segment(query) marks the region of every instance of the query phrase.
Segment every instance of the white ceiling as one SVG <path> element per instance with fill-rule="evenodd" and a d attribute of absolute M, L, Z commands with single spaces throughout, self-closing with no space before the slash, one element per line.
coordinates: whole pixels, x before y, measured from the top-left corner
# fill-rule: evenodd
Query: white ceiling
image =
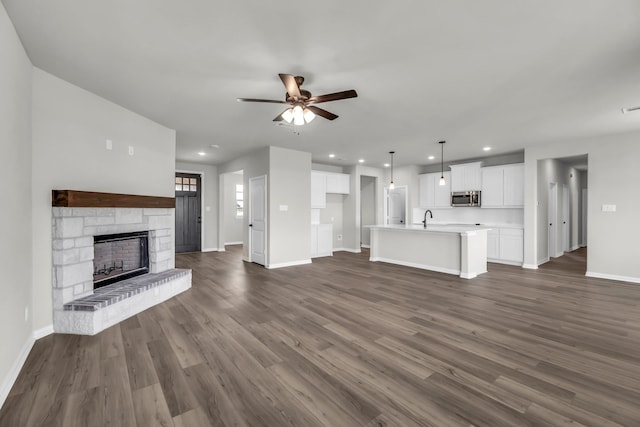
<path fill-rule="evenodd" d="M 518 151 L 530 145 L 568 138 L 640 130 L 640 112 L 622 115 L 620 108 L 640 105 L 640 0 L 515 0 L 315 1 L 107 0 L 2 0 L 32 61 L 36 66 L 178 131 L 177 160 L 220 164 L 259 146 L 274 145 L 312 152 L 314 162 L 342 165 L 356 163 L 359 158 L 376 167 L 389 160 L 388 150 L 396 150 L 395 165 L 439 163 L 439 140 L 446 139 L 445 156 L 447 160 L 482 157 L 485 144 L 493 147 L 490 155 Z M 238 103 L 236 97 L 282 99 L 285 91 L 277 73 L 304 75 L 304 87 L 316 95 L 355 88 L 360 97 L 321 105 L 341 117 L 332 122 L 319 118 L 293 132 L 292 127 L 275 125 L 271 120 L 283 110 L 283 105 Z"/>

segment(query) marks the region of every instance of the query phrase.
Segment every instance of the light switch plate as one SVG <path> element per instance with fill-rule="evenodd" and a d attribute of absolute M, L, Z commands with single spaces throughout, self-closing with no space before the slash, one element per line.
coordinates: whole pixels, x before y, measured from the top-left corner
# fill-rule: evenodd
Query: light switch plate
<path fill-rule="evenodd" d="M 280 205 L 279 207 L 280 211 L 288 211 L 288 205 Z"/>
<path fill-rule="evenodd" d="M 129 146 L 128 149 L 128 154 L 131 156 L 135 155 L 134 154 L 134 148 L 133 146 Z"/>
<path fill-rule="evenodd" d="M 602 207 L 602 212 L 616 212 L 617 207 L 616 205 L 608 204 L 603 204 Z"/>

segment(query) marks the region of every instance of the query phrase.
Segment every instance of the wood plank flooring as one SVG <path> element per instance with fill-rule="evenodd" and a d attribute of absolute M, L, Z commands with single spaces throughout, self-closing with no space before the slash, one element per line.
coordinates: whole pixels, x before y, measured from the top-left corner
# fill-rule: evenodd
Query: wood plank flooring
<path fill-rule="evenodd" d="M 92 337 L 54 334 L 37 342 L 0 413 L 0 426 L 417 426 L 640 426 L 640 285 L 584 277 L 586 249 L 575 251 L 534 271 L 490 263 L 489 272 L 473 280 L 381 263 L 368 263 L 368 254 L 336 253 L 334 257 L 315 259 L 312 265 L 270 270 L 241 261 L 240 247 L 231 247 L 227 252 L 182 254 L 176 258 L 177 267 L 193 269 L 193 289 Z"/>

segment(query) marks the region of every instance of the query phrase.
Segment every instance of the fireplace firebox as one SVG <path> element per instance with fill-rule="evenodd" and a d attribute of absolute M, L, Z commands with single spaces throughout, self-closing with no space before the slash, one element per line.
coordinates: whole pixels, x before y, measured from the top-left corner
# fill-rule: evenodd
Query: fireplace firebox
<path fill-rule="evenodd" d="M 148 273 L 149 269 L 148 232 L 136 232 L 94 236 L 94 268 L 93 277 L 94 289 L 136 276 Z"/>

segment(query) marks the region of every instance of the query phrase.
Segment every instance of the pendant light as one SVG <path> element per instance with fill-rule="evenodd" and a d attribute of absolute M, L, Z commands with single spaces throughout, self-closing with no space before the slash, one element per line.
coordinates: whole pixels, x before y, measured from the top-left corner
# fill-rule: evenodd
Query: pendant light
<path fill-rule="evenodd" d="M 391 158 L 390 162 L 391 180 L 390 179 L 389 189 L 392 190 L 396 187 L 395 186 L 393 179 L 393 156 L 395 153 L 395 151 L 390 151 L 389 153 Z"/>
<path fill-rule="evenodd" d="M 445 145 L 446 141 L 440 141 L 439 143 L 441 146 L 441 176 L 439 181 L 439 185 L 442 186 L 446 185 L 446 183 L 443 172 L 444 172 L 443 164 L 444 160 L 443 153 L 444 143 Z"/>

